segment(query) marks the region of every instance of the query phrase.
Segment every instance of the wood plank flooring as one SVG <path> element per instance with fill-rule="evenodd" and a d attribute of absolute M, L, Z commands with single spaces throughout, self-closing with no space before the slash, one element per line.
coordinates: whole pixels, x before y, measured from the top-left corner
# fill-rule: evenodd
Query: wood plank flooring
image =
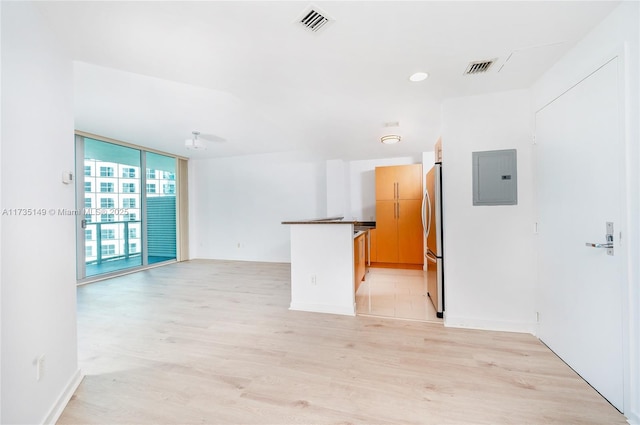
<path fill-rule="evenodd" d="M 290 265 L 282 264 L 199 260 L 171 265 L 79 287 L 78 292 L 79 360 L 85 377 L 57 424 L 476 424 L 626 424 L 624 417 L 532 335 L 444 328 L 441 324 L 358 316 L 353 317 L 290 311 Z"/>

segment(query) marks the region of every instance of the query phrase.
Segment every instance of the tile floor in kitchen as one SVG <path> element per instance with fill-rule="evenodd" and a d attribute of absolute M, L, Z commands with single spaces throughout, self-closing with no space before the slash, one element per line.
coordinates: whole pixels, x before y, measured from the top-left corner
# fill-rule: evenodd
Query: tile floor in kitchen
<path fill-rule="evenodd" d="M 435 309 L 427 295 L 426 279 L 422 270 L 413 270 L 382 268 L 371 267 L 368 271 L 365 280 L 360 285 L 356 294 L 356 314 L 398 318 L 402 319 L 435 322 L 442 322 L 442 319 L 437 318 Z"/>

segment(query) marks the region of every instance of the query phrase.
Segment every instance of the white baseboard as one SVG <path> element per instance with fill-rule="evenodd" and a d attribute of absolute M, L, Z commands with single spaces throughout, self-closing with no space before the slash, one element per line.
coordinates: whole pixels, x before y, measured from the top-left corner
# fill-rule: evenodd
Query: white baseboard
<path fill-rule="evenodd" d="M 444 324 L 447 327 L 476 329 L 483 330 L 512 332 L 523 333 L 529 333 L 536 336 L 536 322 L 524 322 L 504 321 L 480 319 L 474 318 L 450 316 L 445 313 Z"/>
<path fill-rule="evenodd" d="M 290 306 L 290 310 L 313 312 L 325 313 L 342 315 L 355 316 L 355 309 L 352 307 L 345 307 L 329 305 L 314 304 L 300 303 L 294 303 L 292 302 Z"/>
<path fill-rule="evenodd" d="M 60 417 L 71 398 L 82 381 L 84 376 L 79 368 L 70 380 L 56 402 L 52 407 L 49 413 L 46 417 L 43 423 L 46 425 L 54 425 Z"/>

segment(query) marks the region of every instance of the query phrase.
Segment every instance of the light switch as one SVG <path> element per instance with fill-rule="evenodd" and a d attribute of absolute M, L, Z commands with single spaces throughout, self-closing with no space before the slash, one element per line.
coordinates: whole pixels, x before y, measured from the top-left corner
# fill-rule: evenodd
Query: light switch
<path fill-rule="evenodd" d="M 62 173 L 62 182 L 65 184 L 69 184 L 73 182 L 73 173 L 70 171 L 66 171 Z"/>

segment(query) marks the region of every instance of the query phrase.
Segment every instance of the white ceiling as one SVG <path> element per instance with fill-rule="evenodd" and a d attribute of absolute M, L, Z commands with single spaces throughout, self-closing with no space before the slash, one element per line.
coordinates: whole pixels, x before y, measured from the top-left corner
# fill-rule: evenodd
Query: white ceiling
<path fill-rule="evenodd" d="M 440 133 L 440 104 L 446 98 L 528 87 L 617 5 L 617 1 L 522 2 L 448 1 L 255 2 L 233 1 L 163 2 L 51 1 L 38 3 L 38 7 L 75 61 L 75 101 L 76 129 L 189 157 L 214 157 L 304 149 L 326 158 L 361 159 L 411 155 L 430 150 Z M 296 20 L 311 3 L 334 20 L 318 33 L 306 32 Z M 403 138 L 399 145 L 385 146 L 378 142 L 385 122 L 399 121 Z M 494 59 L 498 61 L 486 74 L 463 76 L 469 61 Z M 183 144 L 194 129 L 201 132 L 209 149 L 205 151 L 187 151 Z M 409 75 L 417 71 L 427 71 L 431 76 L 422 83 L 408 82 Z"/>

